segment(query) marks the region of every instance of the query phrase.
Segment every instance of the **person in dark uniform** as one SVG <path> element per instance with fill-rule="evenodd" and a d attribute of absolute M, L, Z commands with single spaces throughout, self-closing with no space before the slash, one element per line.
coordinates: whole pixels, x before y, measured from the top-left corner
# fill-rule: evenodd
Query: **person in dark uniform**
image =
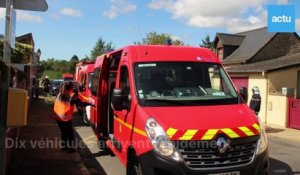
<path fill-rule="evenodd" d="M 260 91 L 258 87 L 256 86 L 252 88 L 252 93 L 253 93 L 252 97 L 250 101 L 250 107 L 254 112 L 257 116 L 259 114 L 261 105 L 261 100 Z"/>

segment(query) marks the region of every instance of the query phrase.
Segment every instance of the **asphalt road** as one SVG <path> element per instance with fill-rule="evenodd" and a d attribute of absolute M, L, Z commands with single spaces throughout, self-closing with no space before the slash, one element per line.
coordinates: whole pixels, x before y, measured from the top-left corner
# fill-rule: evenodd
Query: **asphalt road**
<path fill-rule="evenodd" d="M 279 132 L 277 133 L 268 133 L 269 146 L 270 164 L 270 174 L 273 175 L 300 175 L 300 131 L 292 130 L 292 132 L 286 132 L 283 134 Z"/>
<path fill-rule="evenodd" d="M 295 175 L 300 174 L 300 155 L 299 157 L 300 149 L 300 130 L 269 129 L 267 133 L 269 142 L 270 168 L 269 175 Z M 88 148 L 82 151 L 83 158 L 90 167 L 86 167 L 93 173 L 90 174 L 111 175 L 125 175 L 125 169 L 117 158 L 109 153 L 98 149 L 95 145 L 97 144 L 97 140 L 90 127 L 84 126 L 76 126 L 75 129 L 80 137 L 88 147 Z"/>

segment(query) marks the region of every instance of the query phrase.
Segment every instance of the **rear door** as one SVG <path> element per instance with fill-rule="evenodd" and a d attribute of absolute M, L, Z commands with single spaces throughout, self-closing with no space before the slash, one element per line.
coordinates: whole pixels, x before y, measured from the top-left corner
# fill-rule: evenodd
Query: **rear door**
<path fill-rule="evenodd" d="M 96 67 L 94 70 L 91 85 L 91 94 L 90 99 L 91 103 L 95 104 L 95 107 L 91 107 L 91 124 L 94 129 L 97 127 L 97 105 L 98 107 L 97 101 L 98 97 L 97 96 L 98 92 L 99 82 L 100 77 L 101 69 L 100 67 Z"/>
<path fill-rule="evenodd" d="M 132 132 L 132 128 L 133 124 L 132 124 L 134 112 L 133 113 L 134 110 L 132 106 L 131 101 L 129 101 L 130 103 L 129 105 L 131 106 L 129 110 L 115 111 L 114 112 L 114 140 L 118 142 L 117 146 L 115 145 L 116 148 L 120 153 L 122 161 L 126 159 L 126 151 L 122 152 L 123 148 L 127 148 L 129 145 Z M 130 96 L 131 93 L 130 93 L 133 87 L 130 87 L 131 81 L 129 77 L 129 71 L 128 67 L 126 63 L 121 63 L 120 68 L 119 74 L 117 79 L 116 88 L 121 89 L 122 89 L 123 92 L 129 96 Z"/>

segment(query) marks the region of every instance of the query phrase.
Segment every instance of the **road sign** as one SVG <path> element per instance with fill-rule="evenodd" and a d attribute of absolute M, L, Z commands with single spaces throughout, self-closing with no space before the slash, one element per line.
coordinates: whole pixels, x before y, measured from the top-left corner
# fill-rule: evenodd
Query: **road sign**
<path fill-rule="evenodd" d="M 14 8 L 20 10 L 39 11 L 47 11 L 48 7 L 46 0 L 14 0 L 13 3 Z M 6 0 L 0 0 L 0 7 L 6 8 Z"/>

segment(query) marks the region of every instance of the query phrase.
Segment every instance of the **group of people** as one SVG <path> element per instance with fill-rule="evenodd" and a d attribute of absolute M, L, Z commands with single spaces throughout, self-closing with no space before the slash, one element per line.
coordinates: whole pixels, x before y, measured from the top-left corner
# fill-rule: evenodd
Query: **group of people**
<path fill-rule="evenodd" d="M 33 84 L 32 88 L 32 92 L 33 98 L 34 98 L 38 99 L 39 97 L 39 85 L 40 83 L 38 79 L 37 78 L 33 78 L 32 83 Z M 48 94 L 50 89 L 50 81 L 48 77 L 49 76 L 44 76 L 46 77 L 42 80 L 41 85 L 43 86 L 43 90 L 45 94 Z"/>

